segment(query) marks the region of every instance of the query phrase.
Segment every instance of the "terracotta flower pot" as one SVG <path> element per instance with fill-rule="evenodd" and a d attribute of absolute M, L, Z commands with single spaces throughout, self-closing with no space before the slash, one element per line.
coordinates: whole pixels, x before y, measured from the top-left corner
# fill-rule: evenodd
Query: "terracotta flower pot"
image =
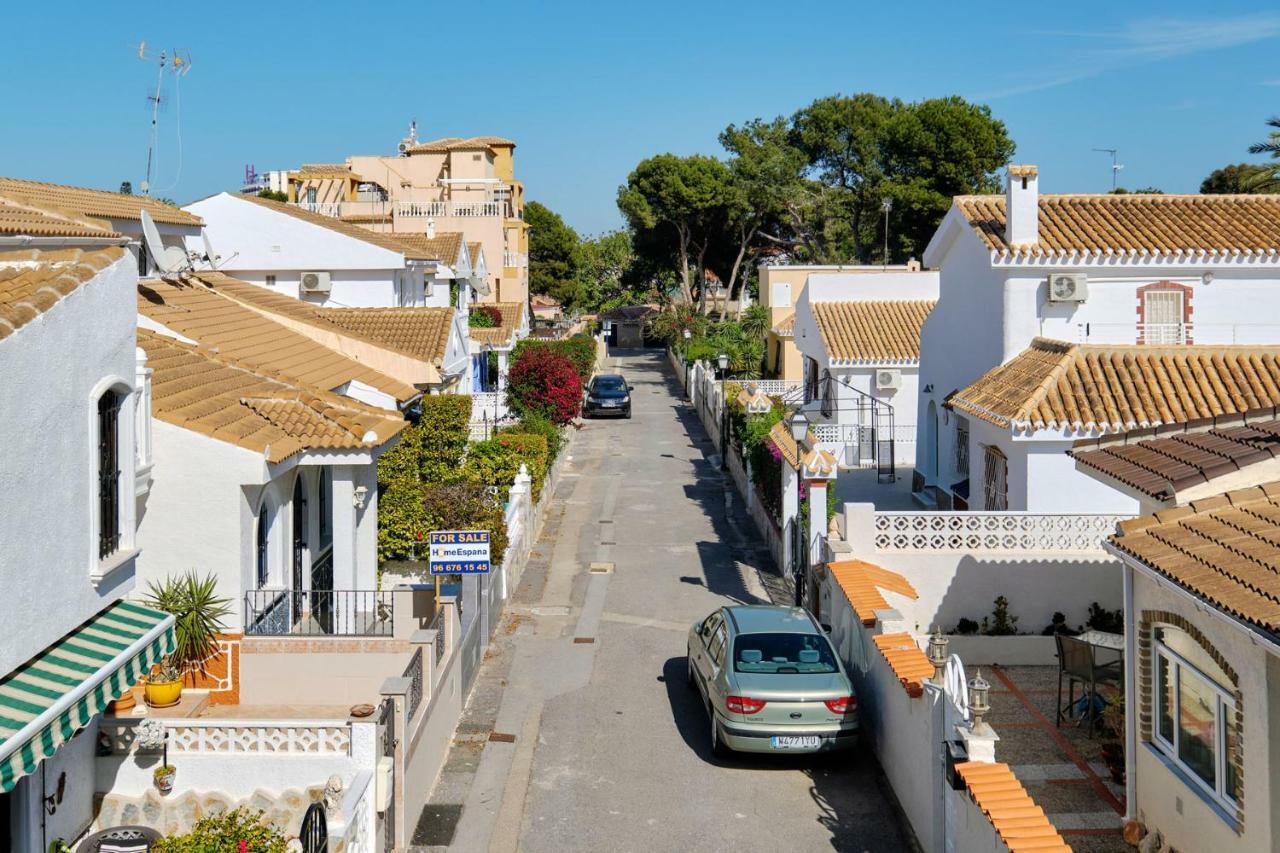
<path fill-rule="evenodd" d="M 147 704 L 152 707 L 159 708 L 171 707 L 177 704 L 180 700 L 182 692 L 182 682 L 180 678 L 170 681 L 147 681 L 144 688 Z"/>
<path fill-rule="evenodd" d="M 108 713 L 118 714 L 131 709 L 136 705 L 137 696 L 133 690 L 129 689 L 118 698 L 108 704 L 107 709 Z"/>

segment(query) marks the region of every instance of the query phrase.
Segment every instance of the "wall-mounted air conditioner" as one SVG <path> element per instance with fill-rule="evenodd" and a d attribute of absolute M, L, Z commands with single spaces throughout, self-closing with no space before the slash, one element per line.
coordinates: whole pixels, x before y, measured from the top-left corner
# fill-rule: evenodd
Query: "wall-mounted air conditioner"
<path fill-rule="evenodd" d="M 304 272 L 301 276 L 301 291 L 304 293 L 329 293 L 331 289 L 331 276 L 329 272 Z"/>
<path fill-rule="evenodd" d="M 1051 274 L 1048 279 L 1048 297 L 1050 302 L 1082 302 L 1086 300 L 1088 295 L 1087 278 L 1086 274 L 1063 274 Z"/>
<path fill-rule="evenodd" d="M 901 388 L 902 380 L 902 374 L 900 370 L 892 369 L 878 369 L 875 374 L 875 387 L 877 391 L 896 390 Z"/>

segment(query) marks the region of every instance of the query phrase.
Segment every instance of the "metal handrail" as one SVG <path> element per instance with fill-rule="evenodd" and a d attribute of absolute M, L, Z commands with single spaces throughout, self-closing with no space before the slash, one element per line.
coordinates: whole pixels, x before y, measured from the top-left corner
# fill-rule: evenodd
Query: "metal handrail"
<path fill-rule="evenodd" d="M 244 594 L 244 623 L 246 636 L 392 636 L 394 621 L 394 595 L 388 590 L 289 590 L 255 589 Z"/>

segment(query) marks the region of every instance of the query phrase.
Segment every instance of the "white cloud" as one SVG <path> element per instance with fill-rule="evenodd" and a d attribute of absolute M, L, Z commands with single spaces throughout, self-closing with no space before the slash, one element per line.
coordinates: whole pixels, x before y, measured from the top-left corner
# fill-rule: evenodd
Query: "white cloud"
<path fill-rule="evenodd" d="M 1115 32 L 1048 32 L 1040 34 L 1058 42 L 1054 48 L 1066 48 L 1067 61 L 1045 69 L 1020 75 L 1021 82 L 980 95 L 981 99 L 992 99 L 1040 91 L 1099 76 L 1122 68 L 1148 64 L 1273 39 L 1280 35 L 1280 14 L 1264 13 L 1226 18 L 1202 19 L 1170 18 L 1141 19 L 1129 22 Z M 1279 79 L 1263 85 L 1280 85 Z M 1060 56 L 1064 51 L 1054 50 Z"/>

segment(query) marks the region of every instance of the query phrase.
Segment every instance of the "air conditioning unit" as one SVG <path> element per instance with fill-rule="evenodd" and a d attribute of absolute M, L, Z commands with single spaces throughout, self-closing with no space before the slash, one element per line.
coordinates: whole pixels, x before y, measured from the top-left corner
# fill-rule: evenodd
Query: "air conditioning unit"
<path fill-rule="evenodd" d="M 301 291 L 304 293 L 329 293 L 331 289 L 331 277 L 329 272 L 304 272 L 301 276 Z"/>
<path fill-rule="evenodd" d="M 902 375 L 901 370 L 890 369 L 878 369 L 875 375 L 875 388 L 880 391 L 901 389 Z"/>
<path fill-rule="evenodd" d="M 1048 281 L 1048 296 L 1050 302 L 1082 302 L 1086 300 L 1088 295 L 1087 278 L 1086 274 L 1050 274 Z"/>
<path fill-rule="evenodd" d="M 411 144 L 409 140 L 405 139 L 398 143 L 398 153 L 402 156 L 406 155 Z"/>

